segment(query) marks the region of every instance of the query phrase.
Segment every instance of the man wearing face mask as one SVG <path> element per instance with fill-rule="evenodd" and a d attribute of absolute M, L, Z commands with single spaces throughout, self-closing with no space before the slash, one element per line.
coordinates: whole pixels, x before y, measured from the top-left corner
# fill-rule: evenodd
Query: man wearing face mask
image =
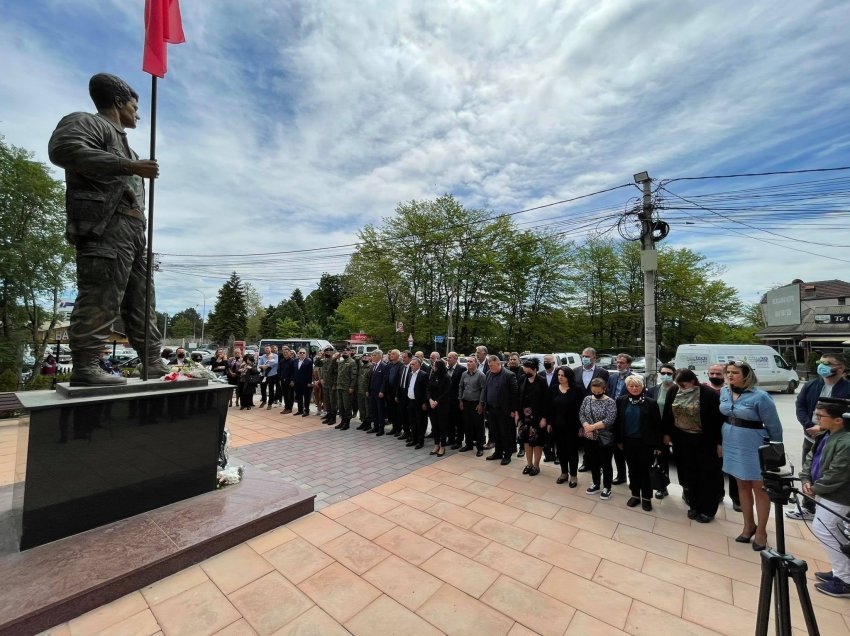
<path fill-rule="evenodd" d="M 546 396 L 552 388 L 558 384 L 557 375 L 557 367 L 555 363 L 555 358 L 553 354 L 545 354 L 543 363 L 544 371 L 538 373 L 539 378 L 545 382 Z M 556 454 L 556 450 L 554 446 L 554 439 L 549 435 L 543 448 L 543 462 L 554 462 L 559 464 Z"/>
<path fill-rule="evenodd" d="M 836 354 L 823 354 L 818 362 L 817 371 L 818 377 L 806 383 L 800 391 L 796 400 L 796 413 L 798 421 L 804 429 L 804 438 L 802 452 L 802 461 L 805 462 L 814 445 L 815 439 L 823 433 L 819 425 L 813 420 L 814 412 L 820 397 L 843 398 L 850 398 L 850 382 L 844 379 L 844 374 L 846 363 L 842 355 Z M 797 510 L 786 511 L 786 516 L 793 519 L 813 520 L 816 505 L 808 500 L 804 500 L 802 513 Z"/>
<path fill-rule="evenodd" d="M 604 381 L 607 387 L 609 379 L 609 371 L 596 365 L 597 351 L 591 347 L 586 347 L 582 353 L 582 367 L 574 371 L 575 384 L 579 389 L 581 393 L 581 399 L 590 394 L 590 385 L 593 380 L 598 378 Z M 578 472 L 586 472 L 590 468 L 588 463 L 585 458 L 578 469 Z M 583 440 L 579 440 L 582 447 L 584 445 Z"/>

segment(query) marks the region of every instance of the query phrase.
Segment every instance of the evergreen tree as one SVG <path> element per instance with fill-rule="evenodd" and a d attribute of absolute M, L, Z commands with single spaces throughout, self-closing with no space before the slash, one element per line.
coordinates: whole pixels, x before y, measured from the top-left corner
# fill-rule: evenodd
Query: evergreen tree
<path fill-rule="evenodd" d="M 235 270 L 228 281 L 219 290 L 214 310 L 209 314 L 206 330 L 211 334 L 213 340 L 220 344 L 231 344 L 233 340 L 244 338 L 247 332 L 247 321 L 248 317 L 247 304 L 244 285 Z"/>

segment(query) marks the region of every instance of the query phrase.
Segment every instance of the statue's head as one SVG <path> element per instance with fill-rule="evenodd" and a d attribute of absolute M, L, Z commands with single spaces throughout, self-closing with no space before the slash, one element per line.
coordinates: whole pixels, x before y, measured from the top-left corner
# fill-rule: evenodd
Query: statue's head
<path fill-rule="evenodd" d="M 95 105 L 98 110 L 105 110 L 117 105 L 119 107 L 132 101 L 138 101 L 138 94 L 124 81 L 117 76 L 105 73 L 99 73 L 91 77 L 89 84 L 89 93 Z"/>

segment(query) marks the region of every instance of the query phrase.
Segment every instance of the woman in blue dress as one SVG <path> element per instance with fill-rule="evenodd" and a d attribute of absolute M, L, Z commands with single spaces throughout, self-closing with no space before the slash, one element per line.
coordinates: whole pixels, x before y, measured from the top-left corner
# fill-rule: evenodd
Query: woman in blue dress
<path fill-rule="evenodd" d="M 747 362 L 730 362 L 725 366 L 727 384 L 720 392 L 720 411 L 726 418 L 722 431 L 723 471 L 737 478 L 744 523 L 743 533 L 734 540 L 741 543 L 749 543 L 753 538 L 753 549 L 757 551 L 765 549 L 767 542 L 767 526 L 770 510 L 769 496 L 763 491 L 758 449 L 763 444 L 765 436 L 774 441 L 782 441 L 782 428 L 773 399 L 764 391 L 756 387 L 757 379 L 752 367 Z M 756 514 L 754 519 L 753 508 L 754 501 Z"/>

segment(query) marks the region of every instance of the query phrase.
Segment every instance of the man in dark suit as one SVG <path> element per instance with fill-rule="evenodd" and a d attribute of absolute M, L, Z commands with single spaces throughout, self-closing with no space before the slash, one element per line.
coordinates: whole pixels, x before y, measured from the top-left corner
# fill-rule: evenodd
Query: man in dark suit
<path fill-rule="evenodd" d="M 463 445 L 464 430 L 462 413 L 458 396 L 460 381 L 467 369 L 458 364 L 459 357 L 457 353 L 453 351 L 447 354 L 447 372 L 448 376 L 451 380 L 450 401 L 448 425 L 448 438 L 447 443 L 453 450 L 457 450 Z M 467 441 L 468 446 L 471 443 Z"/>
<path fill-rule="evenodd" d="M 386 383 L 384 390 L 386 405 L 386 416 L 392 425 L 391 435 L 397 436 L 401 431 L 401 423 L 398 416 L 396 399 L 398 394 L 402 371 L 404 367 L 400 360 L 400 350 L 394 349 L 388 352 L 388 362 L 386 365 L 385 379 Z"/>
<path fill-rule="evenodd" d="M 604 380 L 608 385 L 609 379 L 609 372 L 605 369 L 596 365 L 596 359 L 597 355 L 595 349 L 588 347 L 582 353 L 582 367 L 575 370 L 574 373 L 575 385 L 581 393 L 582 398 L 590 394 L 589 386 L 593 379 L 600 378 Z"/>
<path fill-rule="evenodd" d="M 502 466 L 510 463 L 512 454 L 516 448 L 516 420 L 518 409 L 518 387 L 515 374 L 509 371 L 503 370 L 501 362 L 497 356 L 489 355 L 488 362 L 490 372 L 487 377 L 481 400 L 486 410 L 488 421 L 491 425 L 491 435 L 496 437 L 494 453 L 486 458 L 490 460 L 501 460 Z"/>
<path fill-rule="evenodd" d="M 297 406 L 297 412 L 293 415 L 300 415 L 306 418 L 309 414 L 310 397 L 312 392 L 313 374 L 313 360 L 307 356 L 306 349 L 302 348 L 298 350 L 297 360 L 294 364 L 294 368 L 292 380 Z"/>
<path fill-rule="evenodd" d="M 297 361 L 292 355 L 292 351 L 285 345 L 279 362 L 278 375 L 281 390 L 280 395 L 284 407 L 280 414 L 285 414 L 292 413 L 294 398 L 294 374 Z"/>
<path fill-rule="evenodd" d="M 371 413 L 373 424 L 372 428 L 366 432 L 376 434 L 376 436 L 380 436 L 384 435 L 385 422 L 385 410 L 384 405 L 385 395 L 384 391 L 387 383 L 387 370 L 386 366 L 382 361 L 383 352 L 380 350 L 375 350 L 371 352 L 372 375 L 370 380 L 369 395 Z"/>
<path fill-rule="evenodd" d="M 406 399 L 407 417 L 411 431 L 406 446 L 413 446 L 417 449 L 423 448 L 427 423 L 426 417 L 428 393 L 428 374 L 421 369 L 421 362 L 415 357 L 411 360 L 408 377 L 406 379 Z"/>
<path fill-rule="evenodd" d="M 407 408 L 407 388 L 409 383 L 411 354 L 408 350 L 401 353 L 401 372 L 399 384 L 395 399 L 396 407 L 396 416 L 398 420 L 398 431 L 394 434 L 400 439 L 405 440 L 412 439 L 410 423 L 409 422 Z"/>

